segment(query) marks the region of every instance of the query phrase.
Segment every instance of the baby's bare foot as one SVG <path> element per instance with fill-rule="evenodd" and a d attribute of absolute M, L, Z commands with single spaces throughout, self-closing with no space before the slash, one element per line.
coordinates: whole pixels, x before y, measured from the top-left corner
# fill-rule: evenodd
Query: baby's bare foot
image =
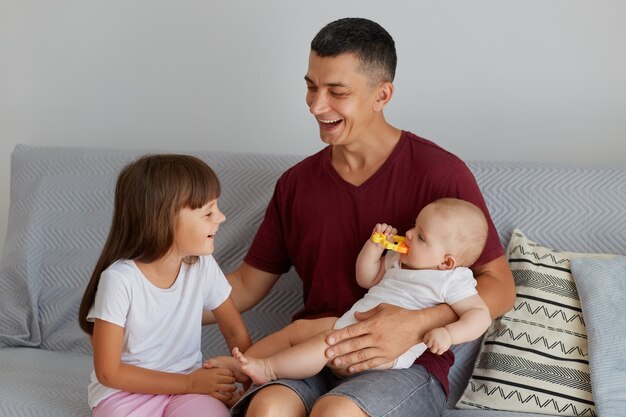
<path fill-rule="evenodd" d="M 239 347 L 234 347 L 232 351 L 232 357 L 236 360 L 242 365 L 244 365 L 248 363 L 248 360 L 238 348 Z"/>
<path fill-rule="evenodd" d="M 240 363 L 241 369 L 244 373 L 248 375 L 255 385 L 261 385 L 277 379 L 277 378 L 272 369 L 269 359 L 260 359 L 244 356 L 236 346 L 232 352 L 233 357 Z"/>
<path fill-rule="evenodd" d="M 233 365 L 233 358 L 226 356 L 218 356 L 205 360 L 202 366 L 207 369 L 214 368 L 231 368 Z"/>

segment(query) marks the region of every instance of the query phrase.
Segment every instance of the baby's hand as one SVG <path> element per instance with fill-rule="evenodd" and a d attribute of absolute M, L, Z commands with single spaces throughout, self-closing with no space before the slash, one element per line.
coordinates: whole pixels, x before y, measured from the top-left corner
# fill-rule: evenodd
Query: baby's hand
<path fill-rule="evenodd" d="M 377 224 L 376 224 L 372 233 L 372 236 L 377 233 L 380 233 L 386 236 L 388 241 L 393 242 L 394 242 L 393 237 L 393 236 L 397 234 L 397 229 L 392 226 L 385 223 L 379 224 L 381 223 Z M 382 249 L 382 244 L 378 243 L 377 245 L 381 247 Z"/>
<path fill-rule="evenodd" d="M 447 351 L 451 345 L 451 337 L 448 331 L 444 327 L 440 327 L 431 330 L 424 335 L 423 341 L 429 350 L 433 353 L 440 355 Z"/>

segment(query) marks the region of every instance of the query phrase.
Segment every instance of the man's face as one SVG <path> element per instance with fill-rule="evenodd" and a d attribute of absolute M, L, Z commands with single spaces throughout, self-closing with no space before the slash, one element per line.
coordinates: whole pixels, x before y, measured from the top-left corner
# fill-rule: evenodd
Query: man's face
<path fill-rule="evenodd" d="M 344 54 L 333 57 L 321 57 L 311 50 L 308 71 L 305 77 L 307 88 L 306 101 L 310 111 L 317 120 L 322 141 L 332 145 L 342 145 L 349 144 L 366 132 L 379 113 L 375 105 L 379 86 L 372 86 L 371 80 L 364 74 L 357 71 L 358 59 L 352 54 Z"/>

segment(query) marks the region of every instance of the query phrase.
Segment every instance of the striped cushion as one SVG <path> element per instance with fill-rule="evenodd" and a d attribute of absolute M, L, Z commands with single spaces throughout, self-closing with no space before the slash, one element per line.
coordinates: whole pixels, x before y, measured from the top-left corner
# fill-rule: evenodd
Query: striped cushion
<path fill-rule="evenodd" d="M 515 280 L 517 291 L 517 298 L 513 309 L 493 322 L 481 346 L 470 381 L 457 405 L 458 408 L 492 409 L 569 416 L 596 416 L 593 400 L 589 370 L 587 335 L 578 294 L 570 269 L 570 259 L 581 257 L 610 257 L 614 255 L 565 253 L 550 249 L 530 240 L 516 228 L 507 247 L 507 255 Z"/>

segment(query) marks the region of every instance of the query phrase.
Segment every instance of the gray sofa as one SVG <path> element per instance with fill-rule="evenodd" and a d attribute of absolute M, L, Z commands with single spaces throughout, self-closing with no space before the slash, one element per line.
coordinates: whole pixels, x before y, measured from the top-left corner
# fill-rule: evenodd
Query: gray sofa
<path fill-rule="evenodd" d="M 11 194 L 8 229 L 0 268 L 0 417 L 16 416 L 89 417 L 86 389 L 92 365 L 87 337 L 78 328 L 76 316 L 83 289 L 106 236 L 111 215 L 114 183 L 120 167 L 145 151 L 42 147 L 17 145 L 11 157 Z M 482 189 L 504 246 L 508 241 L 514 228 L 520 228 L 530 237 L 554 248 L 582 252 L 626 253 L 626 168 L 579 167 L 553 164 L 501 162 L 468 162 Z M 300 160 L 303 156 L 287 155 L 200 152 L 195 154 L 207 161 L 217 172 L 224 186 L 220 204 L 228 219 L 220 231 L 215 257 L 226 273 L 238 265 L 261 220 L 276 179 L 287 168 Z M 300 283 L 294 272 L 283 276 L 265 301 L 244 316 L 254 339 L 283 326 L 300 306 Z M 456 362 L 450 375 L 452 391 L 444 417 L 530 417 L 536 414 L 487 410 L 461 410 L 454 407 L 467 384 L 480 344 L 476 342 L 454 347 Z M 228 352 L 215 327 L 206 327 L 203 337 L 203 353 L 207 357 Z"/>

